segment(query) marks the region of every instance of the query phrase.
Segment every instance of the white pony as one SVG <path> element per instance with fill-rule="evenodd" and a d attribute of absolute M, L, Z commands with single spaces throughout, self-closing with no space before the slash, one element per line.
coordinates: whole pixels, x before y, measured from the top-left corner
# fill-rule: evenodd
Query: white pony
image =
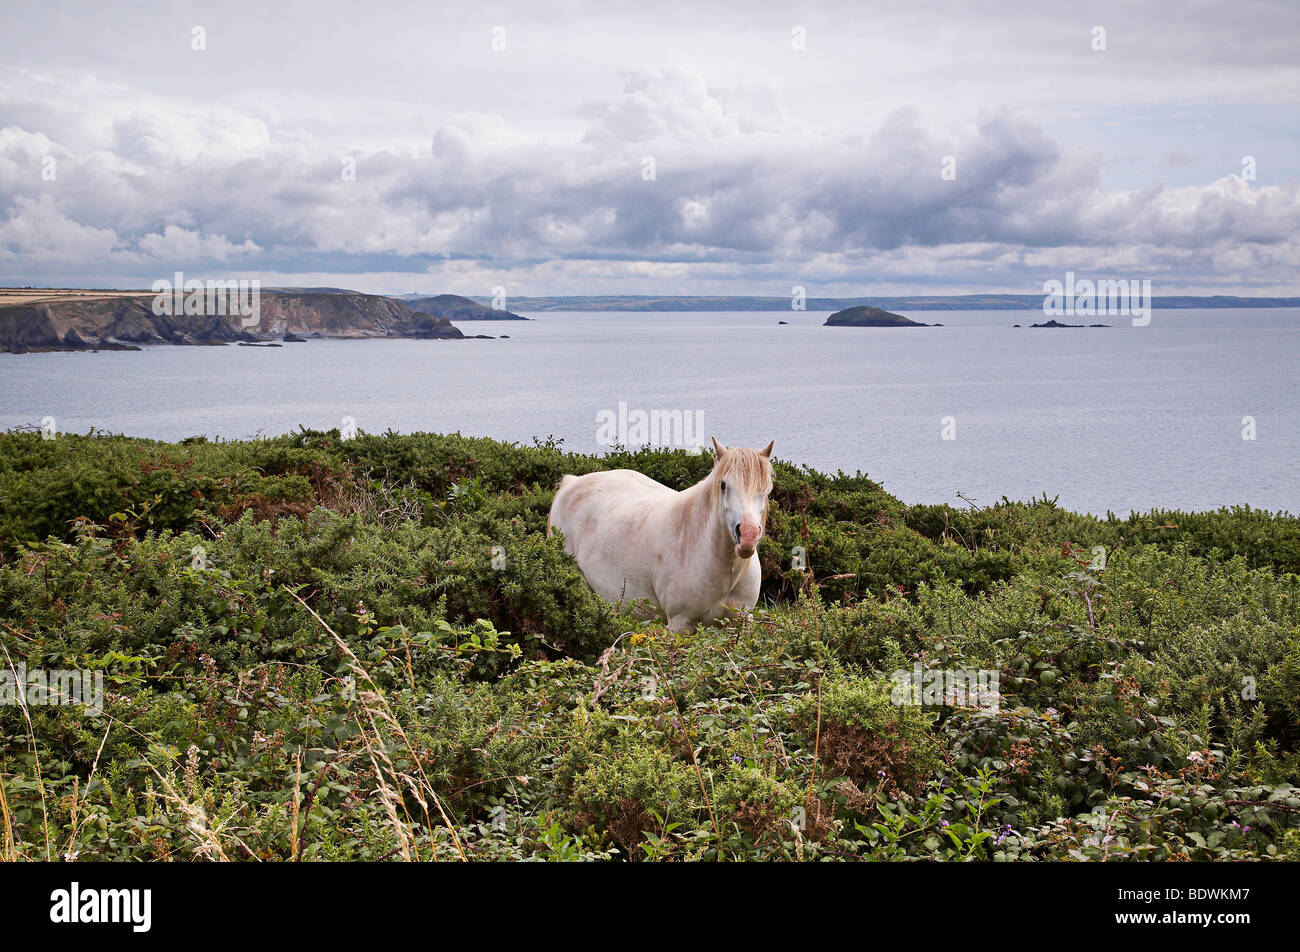
<path fill-rule="evenodd" d="M 563 532 L 566 550 L 575 557 L 591 588 L 605 600 L 623 604 L 645 599 L 675 632 L 692 632 L 698 624 L 711 622 L 737 609 L 749 611 L 758 601 L 761 572 L 756 547 L 764 531 L 768 496 L 772 490 L 771 443 L 761 451 L 745 448 L 726 448 L 714 438 L 715 464 L 706 479 L 678 493 L 636 471 L 624 469 L 563 476 L 550 510 L 547 533 Z"/>

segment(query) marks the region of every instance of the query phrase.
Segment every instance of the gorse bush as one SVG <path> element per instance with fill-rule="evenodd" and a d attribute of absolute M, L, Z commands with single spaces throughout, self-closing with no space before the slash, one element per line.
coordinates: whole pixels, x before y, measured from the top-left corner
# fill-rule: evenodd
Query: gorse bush
<path fill-rule="evenodd" d="M 904 505 L 863 474 L 830 476 L 778 462 L 762 558 L 764 598 L 753 617 L 679 637 L 599 600 L 545 523 L 561 475 L 628 466 L 680 490 L 709 472 L 709 455 L 622 449 L 601 458 L 564 453 L 552 440 L 525 447 L 454 435 L 358 435 L 306 431 L 266 441 L 169 444 L 110 436 L 0 435 L 0 671 L 102 671 L 103 713 L 14 696 L 0 705 L 0 855 L 7 859 L 530 860 L 843 859 L 1300 859 L 1300 519 L 1243 508 L 1100 519 L 1066 512 L 1047 499 L 973 508 Z M 995 673 L 996 704 L 943 696 L 934 705 L 897 704 L 895 673 Z"/>

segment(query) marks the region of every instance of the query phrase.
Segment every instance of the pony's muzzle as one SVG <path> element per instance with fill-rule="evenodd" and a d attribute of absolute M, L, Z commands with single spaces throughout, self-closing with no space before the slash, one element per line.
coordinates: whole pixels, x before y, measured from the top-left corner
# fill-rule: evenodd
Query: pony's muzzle
<path fill-rule="evenodd" d="M 737 556 L 743 559 L 751 557 L 754 553 L 759 539 L 762 533 L 761 527 L 757 522 L 743 521 L 736 527 L 735 534 L 737 539 L 736 552 Z"/>

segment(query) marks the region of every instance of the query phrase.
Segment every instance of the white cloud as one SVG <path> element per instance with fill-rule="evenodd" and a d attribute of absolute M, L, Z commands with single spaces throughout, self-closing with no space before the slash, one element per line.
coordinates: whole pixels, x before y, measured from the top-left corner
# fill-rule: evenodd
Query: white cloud
<path fill-rule="evenodd" d="M 196 230 L 187 230 L 175 225 L 168 225 L 161 234 L 152 233 L 139 238 L 138 245 L 140 251 L 152 258 L 163 260 L 202 263 L 214 261 L 223 262 L 235 257 L 250 255 L 261 250 L 258 245 L 248 240 L 237 246 L 222 235 L 209 234 L 205 235 Z"/>
<path fill-rule="evenodd" d="M 0 263 L 9 268 L 20 268 L 28 263 L 43 265 L 52 262 L 74 261 L 80 259 L 105 259 L 112 255 L 119 244 L 118 236 L 110 229 L 86 226 L 68 217 L 59 210 L 52 196 L 44 195 L 37 199 L 20 196 L 14 199 L 8 218 L 0 223 Z"/>
<path fill-rule="evenodd" d="M 26 271 L 138 282 L 157 264 L 236 267 L 266 274 L 337 275 L 334 284 L 441 280 L 478 294 L 512 274 L 524 293 L 663 290 L 750 293 L 799 280 L 840 295 L 911 281 L 916 288 L 1038 288 L 1042 269 L 1112 267 L 1186 286 L 1275 287 L 1293 281 L 1300 231 L 1295 126 L 1265 121 L 1295 112 L 1295 53 L 1278 38 L 1298 17 L 1287 4 L 1247 4 L 1230 17 L 1194 0 L 1186 15 L 1102 2 L 1084 21 L 1025 2 L 996 18 L 953 3 L 886 2 L 867 15 L 849 2 L 812 10 L 758 3 L 721 12 L 667 1 L 652 10 L 609 10 L 573 0 L 568 12 L 584 29 L 567 31 L 533 9 L 506 3 L 485 14 L 390 4 L 363 18 L 259 12 L 261 30 L 246 31 L 237 7 L 207 10 L 209 50 L 189 50 L 189 23 L 157 7 L 121 22 L 93 8 L 81 13 L 82 55 L 73 62 L 59 44 L 60 18 L 32 5 L 25 39 L 0 38 L 0 164 L 0 279 L 23 281 Z M 1109 49 L 1098 57 L 1085 44 L 1091 21 L 1107 24 Z M 1260 182 L 1234 176 L 1246 154 L 1260 155 Z M 510 50 L 493 54 L 486 29 L 506 24 Z M 38 164 L 48 154 L 58 159 L 58 180 L 42 181 Z M 790 49 L 791 26 L 808 30 L 808 50 Z M 956 181 L 940 177 L 941 160 L 956 158 Z M 1215 113 L 1238 121 L 1226 142 Z M 646 155 L 655 160 L 654 181 L 641 177 Z M 339 174 L 345 158 L 355 162 L 355 181 Z M 1187 61 L 1215 64 L 1189 75 Z"/>

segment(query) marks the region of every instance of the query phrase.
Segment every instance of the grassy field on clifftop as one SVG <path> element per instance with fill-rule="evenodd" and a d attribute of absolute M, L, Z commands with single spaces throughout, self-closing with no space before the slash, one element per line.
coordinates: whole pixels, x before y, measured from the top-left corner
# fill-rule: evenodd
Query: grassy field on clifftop
<path fill-rule="evenodd" d="M 1073 514 L 1045 500 L 972 509 L 904 505 L 866 476 L 826 475 L 778 462 L 763 560 L 763 599 L 752 619 L 684 637 L 622 615 L 595 597 L 544 523 L 560 475 L 627 466 L 680 489 L 707 473 L 711 456 L 646 450 L 594 457 L 457 436 L 305 432 L 254 442 L 170 444 L 118 437 L 0 433 L 0 669 L 104 671 L 103 714 L 68 705 L 0 703 L 0 858 L 12 860 L 849 859 L 1300 859 L 1300 518 L 1241 508 L 1210 513 L 1155 512 L 1109 521 Z M 1001 692 L 998 706 L 895 704 L 895 671 L 994 670 Z"/>

